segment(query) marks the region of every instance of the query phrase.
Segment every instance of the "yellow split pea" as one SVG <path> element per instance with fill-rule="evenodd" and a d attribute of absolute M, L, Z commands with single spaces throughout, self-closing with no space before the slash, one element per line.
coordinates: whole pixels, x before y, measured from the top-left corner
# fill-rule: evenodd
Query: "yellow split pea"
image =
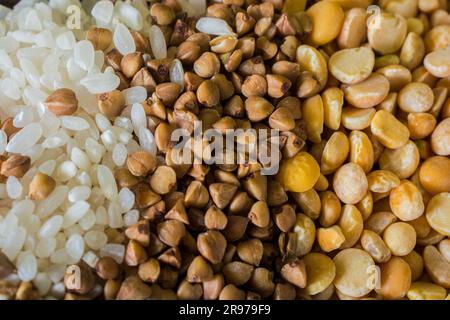
<path fill-rule="evenodd" d="M 313 28 L 309 36 L 312 42 L 317 45 L 323 45 L 335 39 L 339 34 L 345 17 L 344 12 L 342 8 L 338 3 L 322 1 L 315 4 L 308 9 L 307 12 L 311 19 L 313 24 Z"/>
<path fill-rule="evenodd" d="M 282 185 L 284 185 L 285 189 L 294 192 L 305 192 L 312 188 L 316 183 L 320 176 L 320 168 L 316 160 L 309 154 L 305 152 L 300 152 L 294 157 L 287 159 L 282 162 L 278 176 L 278 179 Z"/>

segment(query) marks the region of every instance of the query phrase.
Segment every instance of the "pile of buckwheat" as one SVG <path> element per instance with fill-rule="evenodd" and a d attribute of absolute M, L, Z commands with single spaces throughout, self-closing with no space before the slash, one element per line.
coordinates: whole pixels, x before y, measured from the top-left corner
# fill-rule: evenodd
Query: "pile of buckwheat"
<path fill-rule="evenodd" d="M 204 0 L 50 1 L 23 0 L 12 9 L 0 7 L 0 299 L 118 299 L 293 300 L 406 299 L 417 300 L 450 299 L 450 1 L 446 0 Z"/>

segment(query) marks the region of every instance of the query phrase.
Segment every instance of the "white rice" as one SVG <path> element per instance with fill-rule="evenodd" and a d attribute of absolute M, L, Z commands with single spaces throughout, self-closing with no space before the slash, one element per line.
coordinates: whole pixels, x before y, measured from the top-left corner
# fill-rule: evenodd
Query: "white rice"
<path fill-rule="evenodd" d="M 88 11 L 81 7 L 81 30 L 71 30 L 66 26 L 67 15 L 66 10 L 69 5 L 79 5 L 78 1 L 52 0 L 48 3 L 22 0 L 12 11 L 0 5 L 0 121 L 12 116 L 14 126 L 20 129 L 10 140 L 4 131 L 0 129 L 0 154 L 15 153 L 30 156 L 32 165 L 23 178 L 9 177 L 5 183 L 0 183 L 0 249 L 15 265 L 17 270 L 16 281 L 32 281 L 42 296 L 48 298 L 63 298 L 65 290 L 63 280 L 65 270 L 68 265 L 83 261 L 93 268 L 100 257 L 110 256 L 120 263 L 124 260 L 125 246 L 118 244 L 109 244 L 105 229 L 129 226 L 139 221 L 139 212 L 133 209 L 135 200 L 133 192 L 125 188 L 119 193 L 113 173 L 115 168 L 125 165 L 128 153 L 142 148 L 156 154 L 156 146 L 152 133 L 147 129 L 142 107 L 134 107 L 133 115 L 119 117 L 112 123 L 97 111 L 96 95 L 116 89 L 121 82 L 113 69 L 104 65 L 105 52 L 95 51 L 91 42 L 84 40 L 86 31 L 93 25 L 109 29 L 113 34 L 113 45 L 123 54 L 135 52 L 136 47 L 130 30 L 141 31 L 144 35 L 157 34 L 152 41 L 153 52 L 159 59 L 167 56 L 165 40 L 161 40 L 162 31 L 151 27 L 148 10 L 144 1 L 136 0 L 131 2 L 87 1 Z M 57 117 L 46 109 L 43 103 L 49 94 L 60 87 L 74 90 L 79 103 L 79 108 L 74 115 Z M 54 191 L 40 202 L 28 199 L 28 184 L 38 171 L 51 176 L 57 181 Z M 139 104 L 148 98 L 144 87 L 135 87 L 123 91 L 128 106 Z M 174 64 L 170 79 L 181 84 L 183 71 L 179 64 Z M 134 129 L 141 137 L 141 147 L 132 137 Z"/>
<path fill-rule="evenodd" d="M 170 81 L 176 83 L 178 83 L 181 87 L 183 91 L 184 88 L 184 69 L 182 64 L 180 60 L 176 59 L 174 59 L 171 65 L 170 72 Z"/>
<path fill-rule="evenodd" d="M 135 52 L 136 51 L 136 47 L 132 36 L 130 32 L 124 24 L 120 23 L 116 26 L 113 36 L 114 45 L 121 54 L 124 55 Z"/>
<path fill-rule="evenodd" d="M 150 43 L 153 54 L 156 60 L 157 59 L 163 59 L 167 58 L 167 47 L 164 35 L 159 27 L 155 25 L 153 25 L 150 29 Z"/>
<path fill-rule="evenodd" d="M 208 34 L 218 36 L 233 34 L 233 31 L 231 27 L 223 20 L 218 18 L 208 17 L 201 17 L 197 22 L 196 27 L 198 31 Z"/>

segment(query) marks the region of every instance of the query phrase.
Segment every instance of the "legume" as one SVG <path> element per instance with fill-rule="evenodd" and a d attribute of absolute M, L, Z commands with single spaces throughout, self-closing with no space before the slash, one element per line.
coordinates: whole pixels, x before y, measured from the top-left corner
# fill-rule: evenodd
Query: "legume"
<path fill-rule="evenodd" d="M 398 14 L 382 13 L 374 16 L 369 20 L 368 29 L 368 41 L 374 50 L 382 54 L 388 54 L 396 52 L 402 45 L 406 36 L 407 28 L 407 24 L 405 18 Z"/>
<path fill-rule="evenodd" d="M 410 267 L 411 271 L 411 275 L 412 281 L 415 281 L 421 277 L 423 272 L 424 266 L 423 260 L 422 256 L 415 251 L 411 251 L 408 255 L 401 257 L 403 260 L 407 262 Z"/>
<path fill-rule="evenodd" d="M 323 1 L 315 4 L 309 8 L 306 12 L 311 18 L 313 26 L 311 33 L 309 35 L 311 41 L 317 45 L 323 45 L 333 40 L 338 36 L 341 29 L 342 24 L 344 20 L 344 12 L 341 6 L 332 2 Z"/>
<path fill-rule="evenodd" d="M 387 227 L 383 234 L 383 238 L 386 244 L 394 255 L 399 256 L 404 256 L 408 254 L 412 251 L 415 246 L 416 242 L 416 233 L 413 227 L 406 223 L 402 222 L 395 222 Z"/>
<path fill-rule="evenodd" d="M 422 196 L 420 192 L 416 186 L 412 182 L 406 181 L 393 188 L 390 194 L 389 202 L 393 213 L 402 221 L 410 221 L 419 218 L 423 214 L 424 210 L 424 204 Z"/>
<path fill-rule="evenodd" d="M 381 287 L 377 292 L 386 299 L 400 299 L 404 297 L 409 289 L 411 284 L 411 271 L 408 264 L 399 257 L 394 257 L 386 263 L 381 265 Z"/>
<path fill-rule="evenodd" d="M 356 298 L 362 297 L 369 293 L 372 290 L 367 285 L 370 275 L 369 268 L 375 264 L 368 253 L 360 249 L 349 248 L 351 249 L 345 249 L 341 251 L 335 256 L 333 260 L 336 266 L 336 275 L 334 280 L 334 284 L 339 291 L 346 295 Z"/>
<path fill-rule="evenodd" d="M 307 286 L 302 290 L 307 294 L 311 295 L 315 295 L 325 291 L 332 283 L 335 277 L 336 268 L 334 262 L 327 256 L 323 254 L 317 253 L 310 253 L 303 257 L 303 260 L 305 264 L 307 276 Z"/>
<path fill-rule="evenodd" d="M 426 210 L 426 217 L 428 222 L 433 229 L 444 235 L 448 236 L 450 233 L 450 220 L 448 216 L 448 211 L 450 207 L 450 193 L 446 192 L 442 192 L 434 196 L 428 203 Z"/>
<path fill-rule="evenodd" d="M 446 157 L 440 156 L 432 156 L 425 160 L 421 165 L 419 174 L 421 186 L 430 194 L 436 194 L 444 192 L 450 192 L 450 159 Z"/>
<path fill-rule="evenodd" d="M 375 55 L 371 49 L 364 47 L 352 49 L 346 49 L 338 51 L 331 56 L 328 62 L 329 70 L 336 79 L 345 84 L 354 84 L 363 81 L 371 75 L 375 61 Z"/>
<path fill-rule="evenodd" d="M 407 143 L 410 133 L 406 126 L 402 124 L 402 123 L 391 114 L 383 110 L 378 110 L 372 119 L 371 124 L 371 132 L 379 141 L 382 144 L 386 147 L 392 149 L 397 149 L 403 146 Z"/>
<path fill-rule="evenodd" d="M 365 195 L 368 189 L 368 184 L 366 176 L 364 172 L 360 166 L 356 164 L 352 163 L 347 163 L 338 169 L 335 174 L 333 180 L 333 186 L 337 196 L 338 196 L 341 201 L 347 204 L 355 204 L 361 200 Z"/>
<path fill-rule="evenodd" d="M 385 99 L 389 92 L 390 85 L 387 78 L 380 74 L 372 74 L 366 79 L 360 82 L 346 86 L 344 88 L 345 99 L 352 105 L 358 108 L 370 108 L 375 106 L 380 103 Z"/>
<path fill-rule="evenodd" d="M 410 300 L 443 300 L 446 296 L 446 292 L 445 288 L 435 284 L 427 282 L 413 282 L 409 290 L 408 291 L 407 295 Z"/>

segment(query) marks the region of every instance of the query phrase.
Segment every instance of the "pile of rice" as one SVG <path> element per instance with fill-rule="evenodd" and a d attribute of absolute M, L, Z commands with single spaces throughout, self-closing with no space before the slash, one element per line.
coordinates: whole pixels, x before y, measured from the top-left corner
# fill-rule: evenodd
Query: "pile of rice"
<path fill-rule="evenodd" d="M 94 268 L 99 257 L 111 255 L 119 264 L 124 259 L 124 245 L 108 243 L 107 231 L 133 225 L 139 219 L 139 211 L 133 210 L 134 194 L 125 187 L 119 193 L 113 174 L 115 168 L 124 164 L 128 154 L 142 148 L 156 155 L 156 148 L 153 135 L 146 127 L 144 111 L 139 103 L 147 98 L 146 90 L 138 86 L 124 91 L 128 107 L 113 123 L 98 112 L 96 95 L 116 89 L 119 85 L 119 79 L 112 68 L 104 66 L 104 52 L 95 50 L 86 37 L 86 31 L 93 25 L 111 29 L 114 45 L 123 55 L 137 50 L 129 30 L 139 31 L 150 38 L 154 55 L 163 58 L 167 55 L 159 27 L 151 27 L 146 0 L 120 1 L 84 1 L 82 6 L 77 0 L 51 0 L 47 3 L 36 0 L 23 0 L 12 10 L 0 5 L 0 122 L 10 117 L 20 131 L 8 139 L 4 131 L 0 129 L 0 155 L 21 154 L 31 158 L 31 168 L 22 178 L 8 177 L 5 183 L 0 183 L 0 249 L 17 268 L 17 273 L 8 277 L 11 282 L 32 281 L 42 296 L 59 298 L 64 296 L 63 278 L 67 266 L 83 260 Z M 44 102 L 48 95 L 58 88 L 69 88 L 75 92 L 79 103 L 78 111 L 74 115 L 58 117 L 46 109 Z M 56 179 L 56 189 L 43 201 L 34 201 L 28 198 L 29 183 L 38 171 Z M 181 81 L 183 73 L 181 63 L 173 63 L 172 81 Z M 78 15 L 80 30 L 69 29 L 66 23 Z M 186 11 L 193 12 L 193 6 L 187 6 Z M 133 132 L 139 137 L 139 142 L 133 139 Z"/>

